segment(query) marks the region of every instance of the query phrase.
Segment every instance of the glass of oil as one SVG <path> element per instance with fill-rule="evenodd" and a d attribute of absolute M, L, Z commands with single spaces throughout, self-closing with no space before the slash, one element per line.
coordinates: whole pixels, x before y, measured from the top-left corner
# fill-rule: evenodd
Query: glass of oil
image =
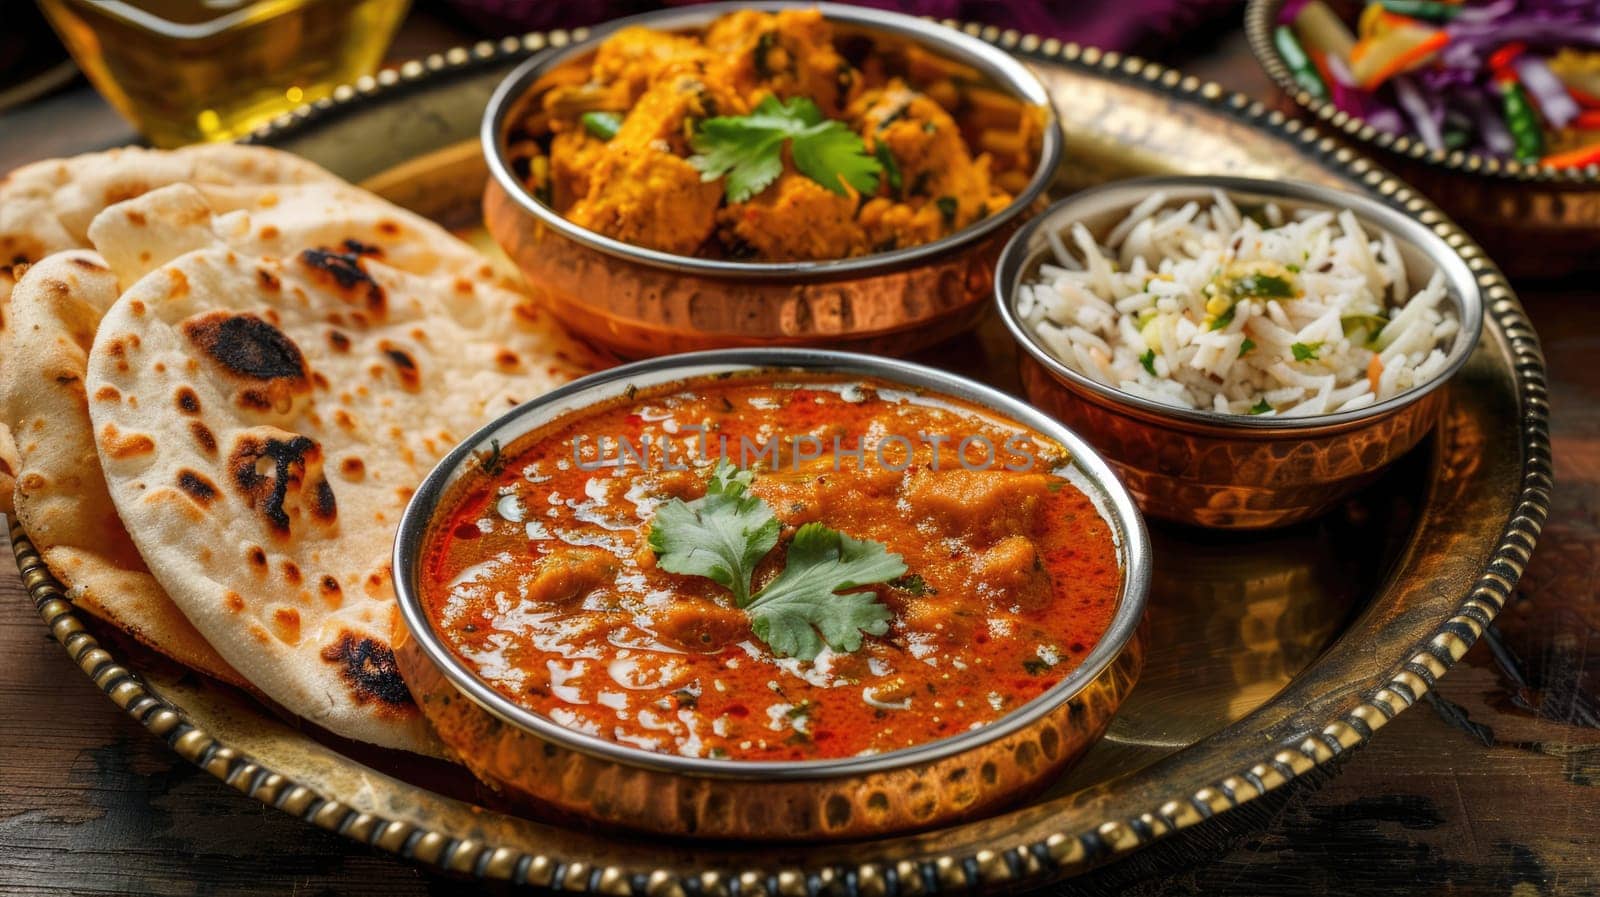
<path fill-rule="evenodd" d="M 39 4 L 84 72 L 101 94 L 155 145 L 164 147 L 237 138 L 281 113 L 331 94 L 335 87 L 376 71 L 410 0 L 39 0 Z"/>

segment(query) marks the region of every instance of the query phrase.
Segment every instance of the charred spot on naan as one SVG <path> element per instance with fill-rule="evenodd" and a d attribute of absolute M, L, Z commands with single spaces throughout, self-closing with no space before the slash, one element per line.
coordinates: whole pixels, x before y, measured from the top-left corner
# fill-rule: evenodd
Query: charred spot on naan
<path fill-rule="evenodd" d="M 311 378 L 305 357 L 294 341 L 270 322 L 253 314 L 212 311 L 195 316 L 181 325 L 186 337 L 207 357 L 221 366 L 236 387 L 235 402 L 241 407 L 253 410 L 287 412 L 296 397 L 311 393 Z"/>
<path fill-rule="evenodd" d="M 388 340 L 380 341 L 378 347 L 393 365 L 402 388 L 408 391 L 415 392 L 420 388 L 421 376 L 416 362 L 409 352 Z"/>
<path fill-rule="evenodd" d="M 89 257 L 75 254 L 69 257 L 68 261 L 76 267 L 88 272 L 109 273 L 111 269 Z"/>
<path fill-rule="evenodd" d="M 178 472 L 177 479 L 177 484 L 180 490 L 195 502 L 203 507 L 207 507 L 215 501 L 219 493 L 217 485 L 206 476 L 191 469 L 186 468 Z"/>
<path fill-rule="evenodd" d="M 325 247 L 305 250 L 298 256 L 301 262 L 321 283 L 334 285 L 343 292 L 363 295 L 365 304 L 373 312 L 382 312 L 386 307 L 386 298 L 383 288 L 362 266 L 361 259 L 367 256 L 381 256 L 381 249 L 347 239 L 340 250 Z"/>
<path fill-rule="evenodd" d="M 188 386 L 180 386 L 175 392 L 175 405 L 180 412 L 186 415 L 198 415 L 202 410 L 199 398 L 194 389 Z"/>
<path fill-rule="evenodd" d="M 378 703 L 397 710 L 414 708 L 414 701 L 399 672 L 393 651 L 389 646 L 373 638 L 355 635 L 347 630 L 341 633 L 337 641 L 326 646 L 321 653 L 322 659 L 335 666 L 340 677 L 360 704 Z"/>
<path fill-rule="evenodd" d="M 337 516 L 337 502 L 331 486 L 323 474 L 323 459 L 321 446 L 309 437 L 271 428 L 258 428 L 238 436 L 227 462 L 232 481 L 249 508 L 259 514 L 273 532 L 286 538 L 289 534 L 294 520 L 302 511 L 315 521 L 325 525 L 335 523 Z"/>
<path fill-rule="evenodd" d="M 190 423 L 191 435 L 204 454 L 212 457 L 216 457 L 218 448 L 215 436 L 207 425 L 197 420 Z"/>
<path fill-rule="evenodd" d="M 0 257 L 5 267 L 9 268 L 13 277 L 20 280 L 27 266 L 48 254 L 46 247 L 36 239 L 19 234 L 11 234 L 0 235 Z"/>

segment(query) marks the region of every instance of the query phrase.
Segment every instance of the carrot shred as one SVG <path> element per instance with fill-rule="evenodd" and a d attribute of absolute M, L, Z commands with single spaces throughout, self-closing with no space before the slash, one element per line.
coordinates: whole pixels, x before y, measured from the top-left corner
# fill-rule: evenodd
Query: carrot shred
<path fill-rule="evenodd" d="M 1586 167 L 1591 165 L 1600 164 L 1600 141 L 1589 145 L 1565 152 L 1545 156 L 1541 160 L 1541 164 L 1549 167 L 1564 168 Z"/>
<path fill-rule="evenodd" d="M 1374 354 L 1368 364 L 1366 374 L 1372 392 L 1375 397 L 1378 393 L 1380 380 L 1384 367 L 1379 356 Z"/>
<path fill-rule="evenodd" d="M 1333 85 L 1335 81 L 1332 71 L 1327 62 L 1328 54 L 1323 51 L 1307 51 L 1311 61 L 1326 85 Z"/>
<path fill-rule="evenodd" d="M 1369 90 L 1374 89 L 1392 77 L 1405 71 L 1440 50 L 1449 42 L 1450 38 L 1446 31 L 1434 31 L 1415 45 L 1398 54 L 1361 83 L 1362 87 Z"/>

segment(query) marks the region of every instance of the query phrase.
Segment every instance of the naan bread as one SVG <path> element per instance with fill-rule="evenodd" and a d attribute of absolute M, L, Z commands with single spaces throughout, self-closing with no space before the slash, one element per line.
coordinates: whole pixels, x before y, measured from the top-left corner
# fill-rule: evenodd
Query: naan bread
<path fill-rule="evenodd" d="M 72 603 L 109 622 L 179 662 L 224 681 L 244 686 L 245 680 L 216 653 L 150 575 L 116 513 L 106 486 L 94 444 L 84 384 L 88 354 L 102 316 L 119 296 L 116 278 L 96 254 L 82 249 L 56 253 L 29 268 L 11 296 L 11 322 L 15 334 L 5 395 L 20 452 L 15 513 L 48 567 L 66 587 Z"/>
<path fill-rule="evenodd" d="M 169 151 L 129 148 L 38 162 L 15 170 L 0 180 L 0 377 L 13 369 L 8 348 L 8 305 L 12 291 L 26 266 L 55 252 L 88 247 L 87 230 L 94 217 L 109 206 L 171 183 L 190 182 L 206 184 L 340 184 L 344 183 L 316 165 L 291 154 L 264 148 L 215 143 Z M 11 434 L 5 425 L 0 423 L 0 512 L 10 512 L 13 489 L 13 474 L 19 462 Z"/>
<path fill-rule="evenodd" d="M 20 436 L 15 512 L 49 568 L 79 606 L 187 666 L 234 684 L 247 684 L 206 642 L 151 576 L 117 515 L 99 467 L 83 384 L 87 356 L 102 315 L 120 295 L 117 278 L 98 255 L 83 249 L 53 253 L 28 269 L 11 298 L 11 328 L 21 335 L 6 362 L 9 376 L 0 379 L 0 421 Z M 224 244 L 250 252 L 269 252 L 299 240 L 315 243 L 350 231 L 350 224 L 329 226 L 328 219 L 340 212 L 385 240 L 377 248 L 417 269 L 439 268 L 447 254 L 451 265 L 466 266 L 481 261 L 430 222 L 401 211 L 363 191 L 340 184 L 257 186 L 186 184 L 166 186 L 119 205 L 119 213 L 99 223 L 103 243 L 119 251 L 125 282 L 138 279 L 155 259 L 183 249 Z M 191 248 L 177 245 L 180 237 L 195 243 Z M 253 218 L 239 210 L 256 210 Z"/>
<path fill-rule="evenodd" d="M 495 286 L 489 267 L 453 240 L 432 246 L 437 262 L 424 265 L 413 235 L 390 265 L 380 221 L 335 213 L 319 222 L 326 238 L 260 254 L 219 246 L 194 250 L 156 268 L 129 288 L 105 316 L 90 356 L 87 386 L 99 454 L 116 508 L 157 579 L 207 640 L 261 691 L 289 709 L 340 735 L 392 747 L 431 751 L 432 739 L 398 675 L 389 643 L 397 619 L 389 563 L 396 523 L 414 488 L 442 454 L 492 416 L 589 369 L 590 357 L 522 296 Z M 117 206 L 92 228 L 107 259 L 139 259 L 135 221 Z M 233 211 L 194 223 L 212 236 L 230 229 L 261 235 L 250 213 Z M 158 242 L 187 249 L 210 239 L 204 233 L 177 227 Z"/>

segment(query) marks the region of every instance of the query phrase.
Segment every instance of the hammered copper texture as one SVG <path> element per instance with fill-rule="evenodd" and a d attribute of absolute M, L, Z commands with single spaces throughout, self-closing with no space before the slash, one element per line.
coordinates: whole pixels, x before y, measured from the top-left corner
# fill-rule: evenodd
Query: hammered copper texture
<path fill-rule="evenodd" d="M 1002 808 L 1054 779 L 1101 735 L 1136 681 L 1143 657 L 1142 639 L 1137 633 L 1114 661 L 1059 708 L 1017 733 L 932 762 L 876 773 L 803 780 L 720 779 L 627 766 L 547 742 L 488 713 L 459 692 L 406 635 L 397 639 L 397 663 L 425 715 L 451 751 L 480 778 L 524 803 L 543 804 L 609 825 L 658 833 L 720 839 L 812 841 L 858 838 L 952 823 Z"/>
<path fill-rule="evenodd" d="M 1026 354 L 1021 361 L 1023 386 L 1028 399 L 1083 435 L 1111 462 L 1146 514 L 1181 523 L 1228 528 L 1266 528 L 1301 521 L 1322 513 L 1377 477 L 1383 468 L 1411 451 L 1432 430 L 1446 401 L 1446 391 L 1437 389 L 1391 413 L 1332 432 L 1254 431 L 1243 434 L 1221 427 L 1208 431 L 1150 417 L 1137 416 L 1091 397 Z"/>
<path fill-rule="evenodd" d="M 282 722 L 236 693 L 141 665 L 137 676 L 98 645 L 49 576 L 20 528 L 12 531 L 19 566 L 44 622 L 83 671 L 119 706 L 186 758 L 241 792 L 329 831 L 462 875 L 560 891 L 655 897 L 815 897 L 826 894 L 896 897 L 945 893 L 993 893 L 1043 885 L 1107 862 L 1275 789 L 1363 743 L 1396 714 L 1420 700 L 1499 612 L 1521 576 L 1545 520 L 1552 488 L 1544 366 L 1536 336 L 1507 282 L 1479 248 L 1425 200 L 1347 147 L 1245 97 L 1140 59 L 969 25 L 967 31 L 1039 60 L 1069 137 L 1063 181 L 1078 185 L 1132 173 L 1219 171 L 1341 183 L 1379 193 L 1440 234 L 1465 257 L 1484 290 L 1488 319 L 1481 350 L 1460 374 L 1417 487 L 1417 520 L 1357 618 L 1280 692 L 1216 732 L 1131 774 L 986 819 L 910 837 L 817 847 L 665 844 L 522 819 L 420 786 L 377 757 L 361 761 Z M 559 32 L 483 43 L 382 73 L 273 123 L 255 139 L 299 151 L 349 177 L 362 178 L 472 138 L 482 104 L 498 79 L 525 55 L 572 38 Z M 442 181 L 419 193 L 432 210 L 472 201 L 482 189 L 482 171 L 453 196 Z"/>
<path fill-rule="evenodd" d="M 625 260 L 578 243 L 546 227 L 490 179 L 483 199 L 487 228 L 559 320 L 585 338 L 627 359 L 707 349 L 736 347 L 821 346 L 878 354 L 902 355 L 942 342 L 968 329 L 985 313 L 996 258 L 1015 226 L 1006 227 L 976 245 L 917 267 L 811 283 L 792 283 L 699 276 Z"/>

